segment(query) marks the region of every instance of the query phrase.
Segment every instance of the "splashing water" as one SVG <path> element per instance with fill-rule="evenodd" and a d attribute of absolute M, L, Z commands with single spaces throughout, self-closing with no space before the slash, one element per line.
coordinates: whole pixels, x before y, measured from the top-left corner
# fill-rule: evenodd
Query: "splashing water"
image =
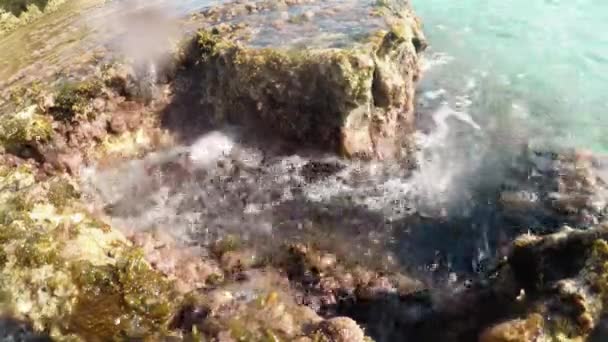
<path fill-rule="evenodd" d="M 424 77 L 419 84 L 417 110 L 418 167 L 413 171 L 399 161 L 389 163 L 350 161 L 331 156 L 312 153 L 279 155 L 242 142 L 238 130 L 217 131 L 201 137 L 193 144 L 155 153 L 142 160 L 134 160 L 112 169 L 86 169 L 83 178 L 89 195 L 109 212 L 116 226 L 143 229 L 166 228 L 184 241 L 206 245 L 223 234 L 236 233 L 252 241 L 314 240 L 355 258 L 374 262 L 379 259 L 407 266 L 426 267 L 437 263 L 436 257 L 447 259 L 448 267 L 467 271 L 496 254 L 495 209 L 487 194 L 495 192 L 524 145 L 553 143 L 557 133 L 588 117 L 568 115 L 571 108 L 553 100 L 556 96 L 591 113 L 602 108 L 595 96 L 582 94 L 586 88 L 573 85 L 574 92 L 555 92 L 549 83 L 567 84 L 549 77 L 568 77 L 576 66 L 567 64 L 567 56 L 556 54 L 548 59 L 569 67 L 561 74 L 541 68 L 548 75 L 544 86 L 537 87 L 540 78 L 534 77 L 535 65 L 518 71 L 523 58 L 505 59 L 492 55 L 487 47 L 496 45 L 498 53 L 526 55 L 534 42 L 503 37 L 492 30 L 480 29 L 500 11 L 511 11 L 493 1 L 484 6 L 450 4 L 438 0 L 414 4 L 426 25 L 433 46 L 426 56 Z M 99 43 L 108 45 L 141 66 L 141 77 L 156 79 L 156 64 L 171 48 L 171 39 L 178 34 L 173 21 L 181 14 L 209 6 L 212 2 L 200 0 L 175 3 L 164 1 L 154 2 L 122 1 L 84 15 Z M 492 14 L 479 23 L 467 16 L 444 18 L 455 8 L 462 13 L 473 13 L 477 6 Z M 471 41 L 470 29 L 459 21 L 475 22 L 475 36 L 484 42 Z M 595 147 L 602 145 L 594 133 L 587 136 L 594 141 L 587 144 L 580 133 L 577 141 Z M 600 74 L 591 82 L 594 89 L 604 83 Z M 603 65 L 597 58 L 591 69 L 601 72 Z M 563 3 L 546 3 L 534 6 L 570 6 Z M 543 114 L 548 107 L 554 114 L 549 121 Z M 586 57 L 597 53 L 592 46 L 585 50 Z M 511 33 L 518 38 L 525 30 Z M 109 26 L 107 16 L 115 18 Z M 153 39 L 139 39 L 142 34 Z M 122 14 L 115 17 L 117 7 Z"/>
<path fill-rule="evenodd" d="M 436 76 L 455 62 L 447 54 L 430 54 L 424 67 L 428 76 L 420 85 L 418 100 L 418 167 L 414 170 L 405 167 L 405 162 L 375 162 L 351 161 L 316 153 L 277 154 L 241 142 L 239 131 L 234 129 L 209 133 L 190 145 L 151 155 L 142 160 L 134 160 L 112 170 L 86 170 L 84 178 L 90 195 L 105 207 L 118 227 L 145 229 L 170 229 L 175 236 L 187 242 L 205 245 L 226 234 L 238 234 L 253 244 L 261 239 L 266 247 L 289 240 L 314 241 L 348 257 L 373 263 L 380 259 L 383 267 L 419 266 L 435 263 L 435 255 L 455 255 L 473 266 L 494 255 L 488 236 L 487 213 L 476 214 L 481 192 L 498 187 L 505 168 L 527 140 L 528 133 L 519 127 L 524 108 L 502 104 L 496 106 L 504 115 L 484 117 L 470 115 L 486 108 L 487 84 L 493 86 L 493 79 L 469 79 L 457 86 Z M 426 246 L 423 240 L 434 239 L 435 230 L 429 230 L 416 239 L 402 235 L 412 227 L 412 216 L 447 221 L 461 218 L 466 244 L 433 242 Z M 412 246 L 413 241 L 420 241 L 422 246 Z M 516 130 L 521 136 L 515 139 L 512 134 Z"/>

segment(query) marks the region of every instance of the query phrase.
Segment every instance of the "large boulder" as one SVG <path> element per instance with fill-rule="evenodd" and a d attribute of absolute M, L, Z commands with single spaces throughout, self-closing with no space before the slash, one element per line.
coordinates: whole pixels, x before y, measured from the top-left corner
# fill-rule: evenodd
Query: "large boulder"
<path fill-rule="evenodd" d="M 517 291 L 519 295 L 513 298 L 513 304 L 520 302 L 520 310 L 514 311 L 509 318 L 484 330 L 480 336 L 480 342 L 522 341 L 585 341 L 595 334 L 606 312 L 608 257 L 608 226 L 603 224 L 586 230 L 579 230 L 566 227 L 555 233 L 542 236 L 527 234 L 521 236 L 514 241 L 506 268 L 512 280 L 509 292 Z"/>
<path fill-rule="evenodd" d="M 411 147 L 410 135 L 414 120 L 413 110 L 415 83 L 420 74 L 419 55 L 426 45 L 419 20 L 414 15 L 407 0 L 391 0 L 375 2 L 349 1 L 329 1 L 317 2 L 313 1 L 269 1 L 228 3 L 202 11 L 194 20 L 202 26 L 186 53 L 186 64 L 189 75 L 193 75 L 197 94 L 204 109 L 199 120 L 209 119 L 214 125 L 226 122 L 255 125 L 271 129 L 289 140 L 339 152 L 347 156 L 390 158 L 406 155 Z"/>

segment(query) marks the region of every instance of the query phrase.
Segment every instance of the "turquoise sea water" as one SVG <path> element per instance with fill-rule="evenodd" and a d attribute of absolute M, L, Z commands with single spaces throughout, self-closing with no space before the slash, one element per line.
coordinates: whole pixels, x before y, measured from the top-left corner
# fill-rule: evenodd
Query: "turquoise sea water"
<path fill-rule="evenodd" d="M 445 65 L 431 68 L 427 73 L 425 81 L 429 89 L 440 88 L 450 95 L 455 93 L 468 98 L 471 103 L 467 111 L 477 122 L 502 126 L 509 125 L 510 134 L 526 134 L 532 141 L 592 149 L 597 152 L 608 152 L 608 0 L 471 0 L 462 1 L 448 0 L 412 0 L 416 12 L 422 19 L 430 44 L 429 59 L 446 60 Z"/>

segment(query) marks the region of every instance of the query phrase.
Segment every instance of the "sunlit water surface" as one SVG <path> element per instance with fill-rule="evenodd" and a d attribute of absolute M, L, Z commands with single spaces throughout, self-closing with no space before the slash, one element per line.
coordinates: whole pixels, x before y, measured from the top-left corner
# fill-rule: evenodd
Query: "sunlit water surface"
<path fill-rule="evenodd" d="M 515 0 L 509 1 L 487 0 L 454 1 L 448 0 L 412 0 L 417 13 L 423 19 L 426 33 L 432 45 L 432 53 L 445 53 L 452 61 L 431 77 L 438 88 L 444 88 L 448 93 L 461 91 L 469 85 L 483 94 L 476 98 L 470 113 L 478 120 L 517 120 L 530 131 L 535 131 L 530 136 L 539 143 L 550 143 L 592 149 L 597 152 L 608 152 L 608 139 L 606 134 L 608 127 L 608 98 L 605 93 L 608 88 L 608 29 L 608 2 L 595 0 Z M 509 114 L 513 119 L 504 119 Z"/>

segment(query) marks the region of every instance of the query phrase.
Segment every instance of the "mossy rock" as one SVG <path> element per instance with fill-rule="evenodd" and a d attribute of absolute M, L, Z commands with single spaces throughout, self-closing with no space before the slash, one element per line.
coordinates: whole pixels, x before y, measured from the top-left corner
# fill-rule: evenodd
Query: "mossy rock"
<path fill-rule="evenodd" d="M 130 244 L 123 235 L 81 209 L 77 189 L 66 179 L 54 178 L 44 182 L 35 182 L 32 168 L 25 166 L 16 169 L 0 168 L 0 287 L 2 294 L 0 301 L 0 314 L 31 322 L 36 331 L 46 333 L 57 339 L 100 341 L 139 338 L 158 338 L 169 331 L 168 326 L 179 299 L 172 284 L 146 262 L 141 251 Z"/>
<path fill-rule="evenodd" d="M 604 224 L 585 230 L 574 229 L 566 227 L 555 233 L 543 236 L 524 236 L 516 240 L 509 259 L 509 263 L 518 285 L 525 290 L 526 297 L 530 299 L 534 314 L 552 318 L 545 320 L 543 333 L 551 341 L 585 341 L 600 322 L 600 317 L 606 314 L 608 299 L 608 227 Z"/>
<path fill-rule="evenodd" d="M 0 145 L 10 152 L 18 151 L 26 147 L 32 147 L 39 144 L 43 144 L 51 140 L 53 134 L 52 119 L 45 115 L 39 114 L 36 106 L 30 106 L 17 113 L 11 114 L 6 114 L 0 117 Z"/>
<path fill-rule="evenodd" d="M 262 1 L 247 5 L 230 3 L 210 9 L 198 18 L 206 27 L 215 26 L 199 31 L 187 52 L 186 66 L 192 66 L 196 83 L 201 85 L 199 94 L 182 94 L 186 96 L 200 96 L 213 123 L 230 122 L 269 128 L 294 141 L 340 152 L 348 156 L 392 158 L 406 153 L 411 146 L 409 136 L 413 129 L 413 102 L 415 83 L 419 76 L 419 53 L 426 47 L 420 25 L 406 0 L 383 1 L 382 5 L 351 1 L 346 4 L 338 1 L 325 1 L 317 5 L 317 14 L 309 14 L 310 20 L 304 23 L 286 20 L 279 29 L 270 19 L 304 11 L 308 8 L 303 4 L 289 1 L 276 3 Z M 378 5 L 385 9 L 379 12 Z M 345 31 L 344 26 L 353 28 Z"/>
<path fill-rule="evenodd" d="M 80 117 L 87 118 L 95 112 L 92 103 L 93 99 L 101 95 L 103 88 L 103 82 L 96 79 L 85 80 L 87 81 L 65 83 L 59 90 L 56 96 L 54 105 L 50 110 L 51 115 L 57 120 L 62 121 L 71 121 Z"/>
<path fill-rule="evenodd" d="M 72 265 L 72 274 L 80 291 L 69 325 L 71 330 L 75 331 L 87 340 L 100 340 L 150 337 L 160 333 L 168 331 L 168 322 L 174 311 L 174 304 L 168 295 L 172 292 L 171 284 L 145 262 L 140 251 L 132 250 L 119 258 L 114 265 L 100 265 L 96 266 L 86 261 Z"/>

